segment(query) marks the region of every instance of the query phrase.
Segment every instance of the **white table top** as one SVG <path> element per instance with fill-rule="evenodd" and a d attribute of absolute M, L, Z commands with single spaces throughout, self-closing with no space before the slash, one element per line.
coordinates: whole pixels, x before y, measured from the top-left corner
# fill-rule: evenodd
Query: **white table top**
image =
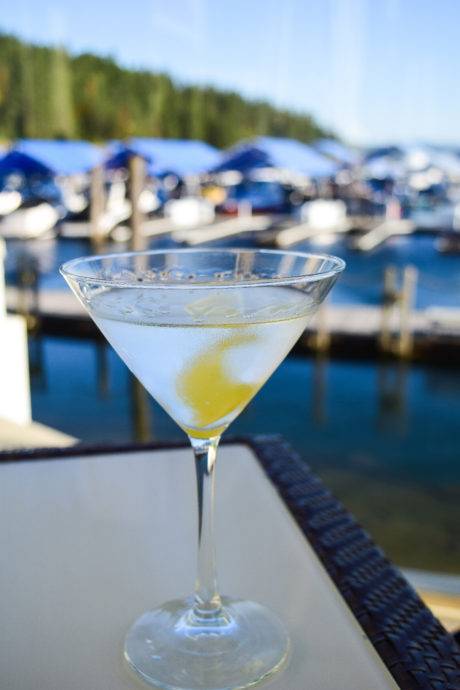
<path fill-rule="evenodd" d="M 148 687 L 127 669 L 122 660 L 123 636 L 137 616 L 164 601 L 191 593 L 194 584 L 196 535 L 195 490 L 191 451 L 165 450 L 47 461 L 38 461 L 0 465 L 0 543 L 2 564 L 0 570 L 0 687 L 4 690 L 130 690 Z M 291 634 L 292 652 L 288 666 L 265 685 L 273 690 L 388 690 L 397 686 L 249 449 L 243 446 L 223 446 L 217 468 L 217 515 L 219 579 L 222 593 L 254 599 L 271 607 L 284 621 Z"/>

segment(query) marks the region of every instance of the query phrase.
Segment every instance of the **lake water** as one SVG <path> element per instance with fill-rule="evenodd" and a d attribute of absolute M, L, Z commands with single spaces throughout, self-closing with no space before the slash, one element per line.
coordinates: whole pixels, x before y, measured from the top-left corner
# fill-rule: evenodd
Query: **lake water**
<path fill-rule="evenodd" d="M 416 306 L 421 308 L 433 305 L 460 307 L 460 256 L 440 254 L 437 250 L 434 237 L 426 235 L 395 238 L 376 250 L 368 253 L 361 253 L 351 249 L 345 238 L 326 246 L 306 244 L 295 247 L 307 251 L 333 253 L 343 258 L 347 263 L 347 270 L 341 277 L 332 294 L 331 301 L 338 304 L 381 304 L 384 271 L 386 266 L 393 265 L 402 268 L 409 264 L 416 266 L 419 272 Z M 15 273 L 18 256 L 25 253 L 35 256 L 41 267 L 41 287 L 51 289 L 65 289 L 64 282 L 57 270 L 60 264 L 67 260 L 90 253 L 89 245 L 86 241 L 52 240 L 39 242 L 8 242 L 7 268 L 7 279 L 12 283 L 15 279 Z M 243 235 L 211 246 L 247 246 L 252 244 L 251 238 Z M 175 246 L 171 240 L 166 237 L 151 241 L 150 248 L 163 248 Z M 125 249 L 121 244 L 115 244 L 106 248 L 110 251 L 121 251 Z"/>
<path fill-rule="evenodd" d="M 460 369 L 422 366 L 395 363 L 331 361 L 290 356 L 232 426 L 231 433 L 282 433 L 371 532 L 397 564 L 460 574 Z M 89 442 L 124 442 L 151 439 L 162 440 L 183 438 L 182 433 L 155 402 L 148 399 L 110 347 L 91 342 L 46 338 L 42 339 L 41 374 L 34 379 L 32 395 L 34 418 Z M 401 267 L 413 263 L 420 271 L 416 305 L 420 308 L 435 305 L 460 307 L 460 256 L 439 255 L 433 237 L 417 236 L 408 238 L 397 238 L 368 254 L 356 253 L 342 240 L 325 247 L 306 245 L 302 249 L 335 253 L 347 260 L 347 269 L 335 287 L 331 298 L 334 303 L 380 304 L 384 268 L 390 264 Z M 19 254 L 34 255 L 41 267 L 41 288 L 67 289 L 56 269 L 61 262 L 89 253 L 89 244 L 82 241 L 52 241 L 29 243 L 8 242 L 7 279 L 13 283 Z M 173 242 L 164 237 L 151 243 L 152 248 L 171 247 Z M 243 236 L 223 244 L 249 246 L 251 239 Z M 123 250 L 118 244 L 112 250 Z"/>
<path fill-rule="evenodd" d="M 460 369 L 414 366 L 398 363 L 364 363 L 312 359 L 290 355 L 232 426 L 231 434 L 282 433 L 345 503 L 397 563 L 401 565 L 460 574 Z M 33 418 L 89 442 L 125 442 L 150 438 L 156 440 L 183 439 L 184 435 L 160 407 L 136 385 L 125 366 L 108 345 L 91 342 L 46 337 L 41 344 L 41 359 L 32 347 L 35 366 L 41 363 L 41 373 L 36 372 L 32 390 Z"/>

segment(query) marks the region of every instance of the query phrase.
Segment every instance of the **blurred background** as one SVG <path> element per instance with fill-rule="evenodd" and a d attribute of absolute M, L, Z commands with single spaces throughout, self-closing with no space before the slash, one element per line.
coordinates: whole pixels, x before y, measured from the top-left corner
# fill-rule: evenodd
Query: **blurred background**
<path fill-rule="evenodd" d="M 328 252 L 346 259 L 347 269 L 304 338 L 234 424 L 230 433 L 282 433 L 400 566 L 407 567 L 416 584 L 441 595 L 460 594 L 460 95 L 458 90 L 460 5 L 454 0 L 326 0 L 315 4 L 298 0 L 213 3 L 208 0 L 136 0 L 130 3 L 16 0 L 3 8 L 0 23 L 0 231 L 6 288 L 0 292 L 2 318 L 0 412 L 0 448 L 87 442 L 125 442 L 182 438 L 182 432 L 146 394 L 82 312 L 57 271 L 63 261 L 93 252 L 180 246 L 261 246 Z M 450 599 L 440 601 L 448 625 L 459 613 Z"/>

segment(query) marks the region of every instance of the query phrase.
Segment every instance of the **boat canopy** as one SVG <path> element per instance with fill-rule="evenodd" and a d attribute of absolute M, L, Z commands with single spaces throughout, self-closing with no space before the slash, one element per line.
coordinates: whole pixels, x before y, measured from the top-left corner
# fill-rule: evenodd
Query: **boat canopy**
<path fill-rule="evenodd" d="M 313 143 L 314 148 L 324 155 L 329 157 L 338 162 L 346 166 L 352 166 L 358 164 L 359 160 L 359 155 L 353 149 L 334 139 L 320 139 Z"/>
<path fill-rule="evenodd" d="M 60 175 L 70 175 L 88 171 L 102 162 L 103 158 L 103 149 L 89 142 L 83 141 L 69 141 L 24 139 L 16 142 L 0 162 L 0 173 L 5 174 L 17 172 L 27 175 L 39 174 Z"/>
<path fill-rule="evenodd" d="M 368 150 L 365 157 L 365 161 L 368 162 L 377 159 L 384 158 L 400 160 L 403 157 L 404 153 L 403 149 L 399 146 L 389 145 L 390 146 L 374 147 Z"/>
<path fill-rule="evenodd" d="M 15 150 L 12 150 L 0 159 L 0 176 L 4 177 L 13 174 L 18 173 L 23 176 L 39 175 L 48 176 L 50 175 L 50 169 L 45 165 L 34 158 Z"/>
<path fill-rule="evenodd" d="M 124 143 L 120 143 L 114 147 L 112 156 L 108 160 L 106 165 L 110 168 L 127 167 L 130 155 L 140 155 L 148 162 L 148 172 L 153 175 L 163 175 L 169 173 L 173 173 L 181 177 L 205 172 L 217 164 L 220 156 L 219 150 L 205 142 L 198 140 L 188 140 L 153 138 L 133 138 Z"/>
<path fill-rule="evenodd" d="M 410 144 L 412 145 L 387 147 L 379 149 L 372 149 L 367 155 L 363 170 L 365 176 L 379 178 L 405 178 L 409 180 L 420 173 L 428 173 L 426 180 L 427 186 L 441 182 L 445 177 L 453 182 L 460 181 L 460 158 L 456 151 L 450 147 L 425 144 Z M 423 178 L 419 178 L 415 185 L 420 185 Z"/>
<path fill-rule="evenodd" d="M 395 180 L 401 180 L 405 178 L 407 174 L 407 170 L 402 159 L 394 157 L 390 155 L 383 155 L 381 156 L 372 158 L 362 167 L 361 172 L 364 178 L 371 179 L 377 179 L 382 180 L 386 179 Z"/>
<path fill-rule="evenodd" d="M 258 168 L 273 168 L 284 170 L 314 178 L 329 177 L 335 174 L 338 169 L 337 164 L 327 158 L 313 148 L 296 140 L 285 138 L 261 137 L 238 144 L 223 154 L 219 164 L 214 167 L 211 172 L 237 171 L 246 174 Z"/>

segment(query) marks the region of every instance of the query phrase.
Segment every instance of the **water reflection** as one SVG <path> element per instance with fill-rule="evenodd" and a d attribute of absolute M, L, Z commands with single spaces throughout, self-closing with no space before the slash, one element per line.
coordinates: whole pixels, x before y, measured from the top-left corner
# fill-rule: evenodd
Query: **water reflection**
<path fill-rule="evenodd" d="M 378 417 L 378 426 L 382 430 L 398 431 L 402 436 L 407 429 L 407 386 L 409 370 L 409 364 L 405 361 L 383 361 L 376 364 L 377 375 Z"/>
<path fill-rule="evenodd" d="M 148 393 L 139 381 L 134 376 L 130 375 L 130 385 L 132 400 L 131 414 L 132 418 L 133 440 L 140 443 L 154 440 L 151 428 L 151 419 Z"/>
<path fill-rule="evenodd" d="M 313 370 L 313 377 L 312 384 L 313 404 L 312 409 L 314 422 L 319 426 L 326 424 L 327 420 L 326 394 L 327 388 L 327 370 L 328 358 L 325 353 L 320 352 L 315 355 Z"/>
<path fill-rule="evenodd" d="M 347 239 L 339 237 L 326 249 L 329 253 L 337 255 L 346 261 L 347 269 L 335 287 L 331 297 L 332 304 L 381 304 L 382 300 L 385 267 L 392 265 L 399 270 L 410 264 L 417 268 L 418 274 L 416 308 L 421 309 L 431 305 L 458 307 L 458 296 L 460 288 L 460 256 L 453 254 L 441 254 L 437 251 L 434 237 L 418 235 L 410 237 L 397 237 L 371 252 L 360 253 L 353 249 Z M 43 290 L 65 289 L 65 284 L 57 270 L 58 266 L 65 261 L 88 254 L 90 250 L 87 241 L 69 240 L 23 241 L 9 240 L 6 267 L 7 280 L 10 285 L 14 283 L 18 256 L 25 251 L 37 259 L 40 271 L 40 285 Z M 162 249 L 174 246 L 173 240 L 168 236 L 160 236 L 150 242 L 149 249 Z M 128 251 L 127 243 L 113 243 L 104 244 L 103 251 Z M 308 242 L 296 246 L 300 250 L 313 251 L 324 250 L 320 246 Z M 254 239 L 243 235 L 238 237 L 238 246 L 254 246 Z M 236 238 L 229 238 L 227 242 L 222 240 L 218 246 L 234 245 Z"/>
<path fill-rule="evenodd" d="M 401 565 L 460 573 L 460 536 L 459 532 L 460 470 L 458 451 L 460 444 L 460 369 L 427 367 L 398 362 L 358 362 L 330 361 L 324 354 L 313 358 L 292 356 L 287 359 L 232 426 L 231 434 L 280 433 L 284 435 L 393 558 Z M 134 380 L 114 352 L 105 344 L 47 337 L 43 339 L 43 364 L 47 383 L 46 387 L 34 385 L 32 395 L 34 418 L 89 442 L 127 442 L 132 441 L 186 439 L 180 429 Z"/>
<path fill-rule="evenodd" d="M 96 367 L 97 373 L 97 383 L 99 396 L 103 399 L 107 399 L 109 395 L 108 359 L 108 351 L 104 341 L 97 341 L 95 344 L 97 363 Z"/>

